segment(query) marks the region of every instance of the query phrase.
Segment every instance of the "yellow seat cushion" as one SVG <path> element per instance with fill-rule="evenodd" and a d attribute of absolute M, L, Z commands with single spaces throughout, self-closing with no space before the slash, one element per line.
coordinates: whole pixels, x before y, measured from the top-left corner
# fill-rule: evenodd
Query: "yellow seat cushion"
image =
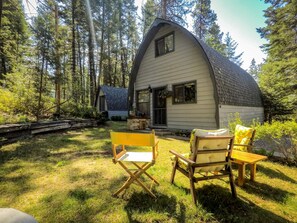
<path fill-rule="evenodd" d="M 235 134 L 234 144 L 250 145 L 249 144 L 254 130 L 253 128 L 249 128 L 241 125 L 236 125 L 235 132 L 234 136 Z M 233 149 L 244 151 L 247 151 L 247 147 L 245 146 L 234 146 Z"/>

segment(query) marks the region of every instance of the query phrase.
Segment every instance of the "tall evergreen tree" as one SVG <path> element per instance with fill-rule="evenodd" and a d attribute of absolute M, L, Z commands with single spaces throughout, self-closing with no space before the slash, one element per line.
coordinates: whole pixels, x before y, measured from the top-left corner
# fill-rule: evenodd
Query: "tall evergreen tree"
<path fill-rule="evenodd" d="M 228 59 L 233 62 L 239 66 L 241 66 L 243 62 L 242 63 L 242 58 L 243 52 L 237 55 L 234 54 L 237 52 L 235 52 L 238 45 L 238 43 L 234 41 L 228 32 L 225 37 L 224 39 L 224 43 L 226 47 L 225 50 L 225 54 Z"/>
<path fill-rule="evenodd" d="M 272 117 L 276 115 L 284 114 L 297 109 L 297 40 L 297 31 L 296 27 L 297 21 L 297 0 L 265 0 L 265 2 L 271 4 L 265 11 L 266 22 L 266 27 L 257 29 L 262 37 L 267 39 L 268 43 L 263 46 L 264 49 L 267 53 L 267 58 L 266 62 L 263 66 L 259 79 L 260 86 L 266 97 L 268 102 L 267 105 L 274 108 L 270 115 Z"/>
<path fill-rule="evenodd" d="M 212 10 L 210 6 L 211 2 L 210 0 L 199 0 L 194 7 L 194 9 L 192 13 L 194 34 L 198 37 L 204 41 L 205 41 L 210 29 L 217 19 L 217 17 L 216 13 Z"/>
<path fill-rule="evenodd" d="M 253 58 L 250 64 L 248 71 L 248 72 L 258 83 L 258 77 L 260 70 L 260 65 L 257 65 L 255 59 Z"/>
<path fill-rule="evenodd" d="M 158 13 L 157 6 L 154 0 L 147 0 L 143 7 L 142 8 L 142 33 L 144 37 L 153 22 L 157 16 L 157 11 Z"/>
<path fill-rule="evenodd" d="M 26 42 L 28 39 L 28 29 L 21 3 L 19 0 L 11 0 L 9 1 L 1 1 L 0 6 L 0 80 L 4 79 L 4 75 L 13 71 L 18 68 L 18 66 L 22 63 Z"/>
<path fill-rule="evenodd" d="M 193 0 L 156 0 L 156 6 L 157 4 L 159 10 L 158 13 L 158 17 L 176 22 L 179 24 L 184 26 L 187 25 L 186 18 L 187 14 L 191 12 L 194 2 Z"/>
<path fill-rule="evenodd" d="M 210 28 L 206 37 L 206 43 L 221 54 L 225 56 L 226 56 L 226 46 L 223 42 L 223 37 L 224 33 L 220 31 L 220 28 L 218 24 L 216 23 L 214 23 Z"/>

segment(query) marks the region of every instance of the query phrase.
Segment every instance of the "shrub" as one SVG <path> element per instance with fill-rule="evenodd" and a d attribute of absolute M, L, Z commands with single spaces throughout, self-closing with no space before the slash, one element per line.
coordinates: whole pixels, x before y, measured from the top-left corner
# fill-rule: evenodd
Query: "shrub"
<path fill-rule="evenodd" d="M 271 124 L 267 123 L 262 124 L 264 125 L 259 125 L 255 126 L 257 132 L 256 137 L 256 139 L 263 139 L 269 142 L 273 146 L 274 146 L 276 151 L 280 152 L 285 158 L 288 162 L 290 162 L 297 163 L 297 123 L 294 121 L 287 121 L 283 122 L 277 121 L 273 121 Z"/>
<path fill-rule="evenodd" d="M 121 121 L 122 120 L 121 116 L 112 116 L 111 119 L 113 121 Z"/>
<path fill-rule="evenodd" d="M 237 124 L 241 125 L 245 125 L 243 121 L 242 121 L 239 113 L 233 113 L 235 114 L 231 114 L 228 118 L 228 126 L 230 133 L 234 134 L 235 128 Z"/>

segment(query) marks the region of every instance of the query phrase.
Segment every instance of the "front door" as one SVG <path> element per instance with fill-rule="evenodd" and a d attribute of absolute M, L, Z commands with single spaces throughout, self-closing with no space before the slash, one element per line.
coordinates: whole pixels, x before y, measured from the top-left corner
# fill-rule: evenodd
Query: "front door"
<path fill-rule="evenodd" d="M 166 103 L 166 98 L 162 97 L 160 97 L 162 91 L 166 89 L 163 87 L 161 88 L 157 88 L 153 90 L 153 124 L 159 126 L 166 126 L 167 124 Z"/>

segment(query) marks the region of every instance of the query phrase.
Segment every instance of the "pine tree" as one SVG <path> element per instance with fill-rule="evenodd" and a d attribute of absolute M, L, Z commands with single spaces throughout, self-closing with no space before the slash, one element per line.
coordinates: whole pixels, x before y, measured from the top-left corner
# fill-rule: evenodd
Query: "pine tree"
<path fill-rule="evenodd" d="M 225 50 L 225 54 L 228 59 L 233 62 L 239 66 L 241 66 L 243 62 L 242 61 L 241 57 L 242 57 L 243 52 L 237 55 L 235 55 L 235 52 L 238 45 L 238 43 L 234 41 L 228 32 L 225 37 L 224 39 L 224 43 L 226 47 Z"/>
<path fill-rule="evenodd" d="M 210 8 L 211 1 L 209 0 L 199 0 L 194 7 L 194 9 L 192 13 L 194 34 L 198 37 L 204 41 L 205 41 L 206 37 L 208 34 L 211 27 L 216 21 L 217 20 L 217 16 L 215 12 Z"/>
<path fill-rule="evenodd" d="M 223 38 L 224 33 L 220 31 L 220 28 L 218 24 L 216 23 L 214 23 L 210 28 L 206 37 L 206 43 L 211 47 L 217 51 L 221 54 L 225 56 L 226 56 L 226 46 L 223 42 L 222 38 Z"/>
<path fill-rule="evenodd" d="M 267 99 L 267 105 L 274 108 L 270 115 L 271 117 L 292 112 L 297 109 L 297 31 L 296 27 L 297 21 L 297 0 L 266 0 L 265 2 L 271 4 L 265 11 L 266 22 L 266 27 L 257 29 L 261 36 L 261 37 L 266 38 L 269 42 L 263 46 L 264 49 L 267 53 L 267 59 L 265 64 L 263 65 L 261 73 L 259 76 L 259 83 L 261 88 Z"/>
<path fill-rule="evenodd" d="M 16 0 L 12 0 L 8 1 L 1 1 L 0 6 L 0 80 L 3 79 L 5 74 L 15 71 L 23 62 L 23 57 L 25 48 L 28 38 L 28 27 L 20 1 Z"/>
<path fill-rule="evenodd" d="M 262 65 L 257 65 L 255 59 L 253 58 L 251 62 L 249 67 L 248 72 L 255 80 L 256 81 L 258 82 L 258 77 L 260 70 L 260 66 Z"/>
<path fill-rule="evenodd" d="M 142 8 L 142 33 L 144 37 L 153 22 L 157 16 L 157 7 L 154 0 L 147 0 L 143 7 Z"/>
<path fill-rule="evenodd" d="M 176 22 L 177 23 L 184 26 L 187 25 L 186 19 L 186 15 L 191 12 L 194 2 L 193 0 L 156 0 L 156 4 L 159 10 L 158 13 L 158 17 Z"/>

